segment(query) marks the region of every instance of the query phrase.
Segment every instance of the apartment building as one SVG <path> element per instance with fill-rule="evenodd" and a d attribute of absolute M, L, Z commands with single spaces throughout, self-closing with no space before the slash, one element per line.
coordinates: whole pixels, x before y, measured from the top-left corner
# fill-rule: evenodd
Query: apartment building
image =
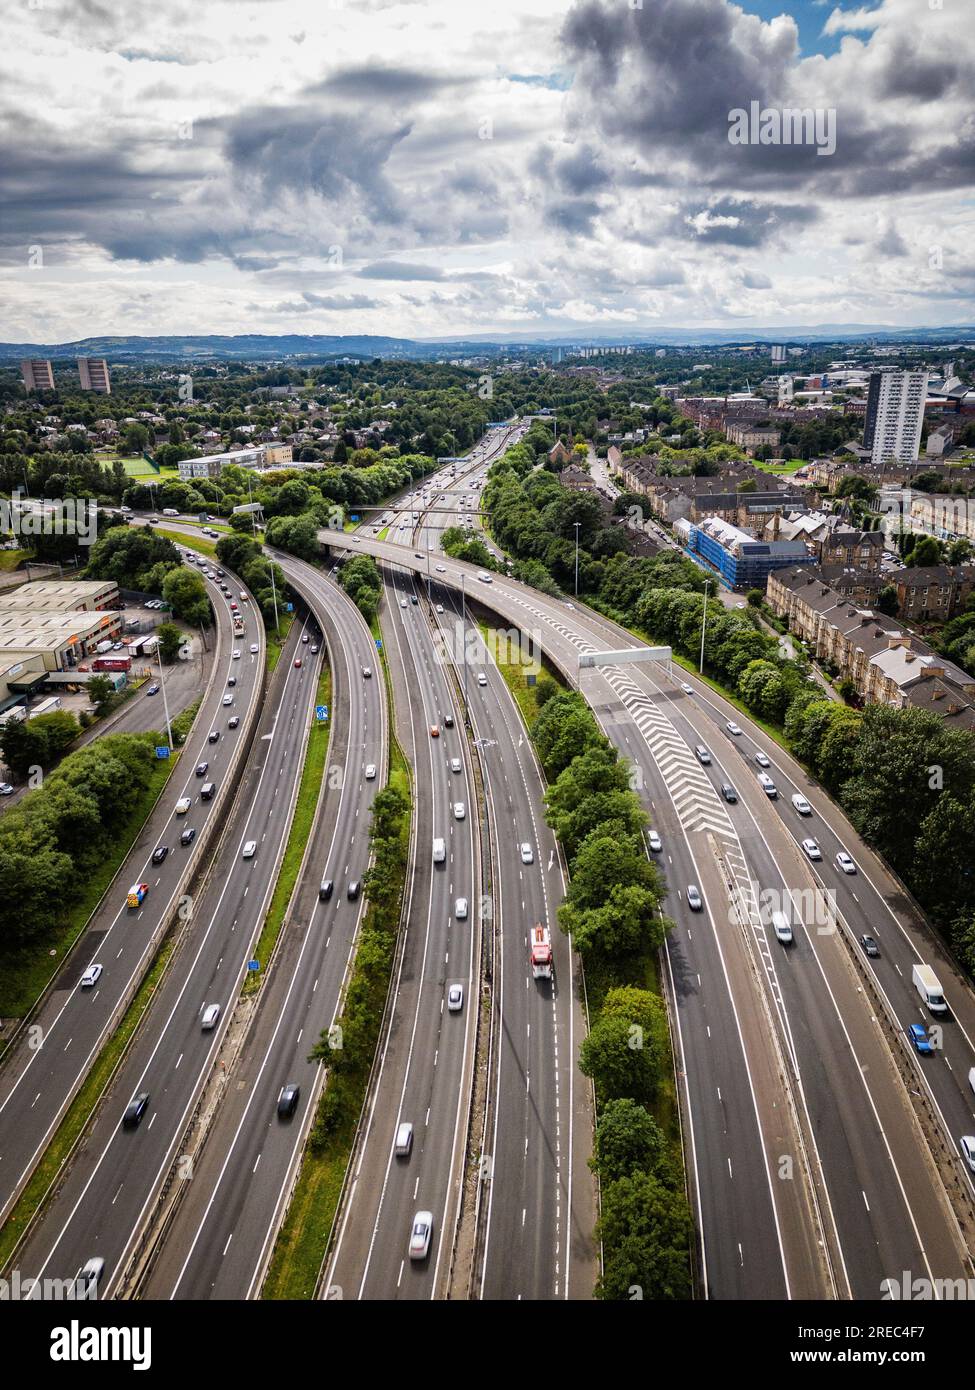
<path fill-rule="evenodd" d="M 107 361 L 103 359 L 80 357 L 77 360 L 81 389 L 107 395 L 111 394 L 110 376 Z"/>
<path fill-rule="evenodd" d="M 713 517 L 688 527 L 688 548 L 718 573 L 726 584 L 732 589 L 763 588 L 770 573 L 780 567 L 797 567 L 815 562 L 800 542 L 785 541 L 771 542 L 758 539 L 755 535 L 717 518 Z"/>
<path fill-rule="evenodd" d="M 43 359 L 26 359 L 21 361 L 21 373 L 25 389 L 29 392 L 41 390 L 54 390 L 55 386 L 51 361 Z"/>
<path fill-rule="evenodd" d="M 925 567 L 910 567 L 895 571 L 889 580 L 897 590 L 899 615 L 906 620 L 920 623 L 947 621 L 959 612 L 975 588 L 975 565 L 966 564 L 953 566 L 945 565 Z"/>
<path fill-rule="evenodd" d="M 866 407 L 863 446 L 871 451 L 872 462 L 876 465 L 893 460 L 913 461 L 918 458 L 923 421 L 928 379 L 927 369 L 907 371 L 874 372 L 870 374 Z"/>
<path fill-rule="evenodd" d="M 749 421 L 745 420 L 728 423 L 725 431 L 728 441 L 743 449 L 752 450 L 766 446 L 777 449 L 781 438 L 781 431 L 771 428 L 764 428 Z"/>

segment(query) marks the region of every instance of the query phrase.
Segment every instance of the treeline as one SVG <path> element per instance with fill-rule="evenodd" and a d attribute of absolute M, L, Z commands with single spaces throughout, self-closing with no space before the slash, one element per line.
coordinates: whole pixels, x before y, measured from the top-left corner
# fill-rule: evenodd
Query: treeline
<path fill-rule="evenodd" d="M 310 1139 L 311 1148 L 320 1153 L 334 1135 L 355 1125 L 378 1041 L 392 967 L 406 874 L 409 841 L 410 801 L 406 792 L 393 782 L 377 794 L 372 804 L 370 838 L 374 863 L 364 876 L 364 890 L 369 906 L 359 937 L 353 968 L 341 1015 L 331 1029 L 323 1031 L 308 1060 L 323 1061 L 330 1070 L 327 1085 L 320 1101 Z"/>
<path fill-rule="evenodd" d="M 223 537 L 216 544 L 216 554 L 219 561 L 237 574 L 253 595 L 266 623 L 274 622 L 275 600 L 280 614 L 286 585 L 284 573 L 278 565 L 267 558 L 259 544 L 250 535 L 237 534 Z"/>
<path fill-rule="evenodd" d="M 85 578 L 113 580 L 122 588 L 161 595 L 175 616 L 194 626 L 208 626 L 212 619 L 212 609 L 203 579 L 197 572 L 185 566 L 175 544 L 149 527 L 113 527 L 95 542 L 85 572 Z"/>
<path fill-rule="evenodd" d="M 637 1288 L 646 1300 L 690 1298 L 693 1224 L 685 1193 L 679 1143 L 664 1133 L 651 1112 L 674 1069 L 665 1002 L 646 982 L 655 976 L 653 960 L 672 924 L 661 913 L 666 884 L 648 858 L 643 837 L 648 818 L 630 784 L 629 772 L 577 693 L 561 693 L 549 676 L 540 677 L 537 696 L 541 709 L 530 732 L 550 784 L 546 794 L 546 819 L 562 843 L 572 879 L 557 918 L 584 960 L 591 1008 L 590 1032 L 580 1047 L 580 1068 L 594 1083 L 599 1117 L 592 1166 L 601 1181 L 601 1214 L 597 1234 L 603 1245 L 604 1267 L 595 1293 L 604 1300 L 629 1301 Z"/>
<path fill-rule="evenodd" d="M 48 935 L 68 920 L 78 886 L 111 855 L 150 783 L 154 760 L 154 734 L 111 734 L 67 756 L 38 789 L 29 793 L 0 817 L 0 901 L 5 905 L 0 920 L 0 941 L 5 952 L 18 952 Z M 39 717 L 32 725 L 56 719 L 57 715 Z"/>
<path fill-rule="evenodd" d="M 370 556 L 360 555 L 346 560 L 339 571 L 339 581 L 351 599 L 358 607 L 367 621 L 371 622 L 378 611 L 383 585 L 381 575 L 375 562 Z"/>

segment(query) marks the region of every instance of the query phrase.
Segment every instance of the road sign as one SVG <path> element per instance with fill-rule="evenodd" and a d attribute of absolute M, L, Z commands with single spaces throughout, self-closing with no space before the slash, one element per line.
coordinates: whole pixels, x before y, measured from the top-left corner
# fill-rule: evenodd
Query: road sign
<path fill-rule="evenodd" d="M 350 514 L 350 520 L 353 522 L 359 522 L 361 517 L 357 514 Z"/>
<path fill-rule="evenodd" d="M 294 604 L 289 602 L 284 604 L 284 608 L 286 612 L 294 612 Z"/>
<path fill-rule="evenodd" d="M 260 963 L 258 959 L 254 959 L 247 962 L 247 969 L 250 971 L 258 971 L 260 968 Z"/>
<path fill-rule="evenodd" d="M 323 722 L 327 720 L 329 711 L 327 705 L 317 705 L 315 711 L 316 720 Z"/>
<path fill-rule="evenodd" d="M 155 749 L 155 754 L 157 759 L 168 759 L 170 755 L 170 749 L 166 746 L 157 746 Z"/>
<path fill-rule="evenodd" d="M 382 639 L 375 639 L 377 649 L 382 650 Z"/>

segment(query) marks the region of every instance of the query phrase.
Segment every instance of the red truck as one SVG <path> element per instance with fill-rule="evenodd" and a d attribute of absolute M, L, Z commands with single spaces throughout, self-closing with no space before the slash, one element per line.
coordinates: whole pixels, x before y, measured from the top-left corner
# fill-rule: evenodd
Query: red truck
<path fill-rule="evenodd" d="M 554 978 L 554 964 L 550 930 L 547 925 L 537 924 L 531 929 L 530 940 L 530 960 L 533 979 L 545 978 L 550 980 Z"/>
<path fill-rule="evenodd" d="M 119 671 L 130 672 L 132 663 L 130 657 L 115 656 L 113 657 L 100 657 L 92 661 L 91 668 L 92 672 L 111 671 Z"/>

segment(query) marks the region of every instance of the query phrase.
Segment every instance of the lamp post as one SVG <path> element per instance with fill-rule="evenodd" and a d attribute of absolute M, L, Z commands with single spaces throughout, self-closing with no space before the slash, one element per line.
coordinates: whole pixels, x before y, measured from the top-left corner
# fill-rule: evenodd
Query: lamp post
<path fill-rule="evenodd" d="M 576 597 L 578 597 L 578 575 L 579 553 L 579 531 L 581 523 L 573 523 L 575 530 L 575 581 L 574 592 Z"/>
<path fill-rule="evenodd" d="M 705 579 L 704 602 L 702 617 L 701 644 L 700 652 L 699 673 L 703 674 L 704 647 L 705 637 L 708 591 L 711 581 L 710 579 Z"/>
<path fill-rule="evenodd" d="M 157 647 L 156 651 L 159 668 L 160 678 L 160 683 L 162 691 L 169 749 L 172 751 L 174 747 L 168 704 L 168 700 L 164 675 L 161 651 L 161 644 L 157 639 Z"/>

